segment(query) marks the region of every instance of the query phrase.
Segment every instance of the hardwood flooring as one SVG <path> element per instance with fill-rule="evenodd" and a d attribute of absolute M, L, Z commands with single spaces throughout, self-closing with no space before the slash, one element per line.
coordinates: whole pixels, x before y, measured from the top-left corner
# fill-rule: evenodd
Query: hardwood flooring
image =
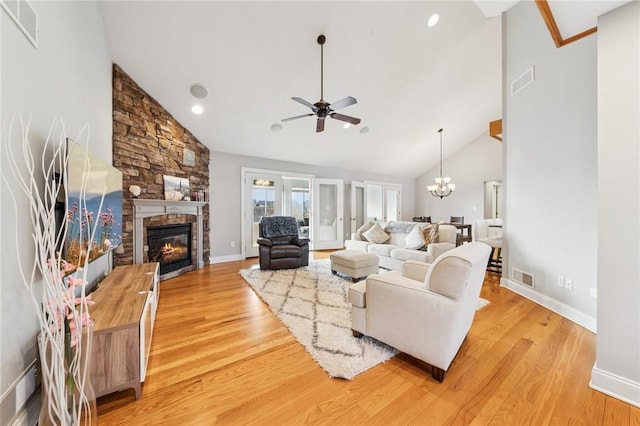
<path fill-rule="evenodd" d="M 498 276 L 488 272 L 481 295 L 492 303 L 478 312 L 468 336 L 442 384 L 436 382 L 418 361 L 402 354 L 359 375 L 354 380 L 330 379 L 238 274 L 238 270 L 257 264 L 257 258 L 209 266 L 161 283 L 160 299 L 146 380 L 142 388 L 142 398 L 136 402 L 132 389 L 98 399 L 99 424 L 104 425 L 325 424 L 498 425 L 640 425 L 640 409 L 590 389 L 588 385 L 595 356 L 595 334 L 500 286 Z M 328 252 L 314 252 L 314 258 L 327 258 Z"/>

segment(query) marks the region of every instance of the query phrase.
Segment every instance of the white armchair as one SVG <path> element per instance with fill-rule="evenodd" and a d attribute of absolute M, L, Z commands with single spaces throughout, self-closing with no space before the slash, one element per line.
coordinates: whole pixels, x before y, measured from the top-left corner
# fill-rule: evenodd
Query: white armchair
<path fill-rule="evenodd" d="M 473 242 L 455 248 L 441 255 L 431 264 L 413 261 L 406 261 L 402 273 L 395 271 L 371 275 L 365 280 L 349 286 L 349 299 L 352 304 L 352 330 L 356 338 L 365 335 L 372 337 L 431 365 L 433 378 L 442 383 L 445 374 L 458 351 L 470 328 L 474 317 L 491 247 L 483 243 Z"/>

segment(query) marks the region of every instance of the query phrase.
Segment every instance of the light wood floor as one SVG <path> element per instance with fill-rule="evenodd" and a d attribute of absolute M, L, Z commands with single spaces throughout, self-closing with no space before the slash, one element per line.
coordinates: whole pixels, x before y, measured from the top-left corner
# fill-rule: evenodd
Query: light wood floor
<path fill-rule="evenodd" d="M 345 425 L 355 424 L 478 425 L 563 425 L 567 424 L 608 425 L 640 425 L 640 409 L 590 389 L 588 384 L 595 357 L 595 334 L 501 287 L 497 275 L 487 274 L 481 295 L 492 303 L 477 313 L 471 330 L 442 384 L 435 382 L 419 363 L 402 354 L 357 376 L 354 380 L 330 379 L 242 279 L 237 270 L 257 264 L 257 259 L 210 266 L 161 283 L 161 293 L 147 376 L 139 402 L 130 389 L 98 399 L 99 424 L 103 425 L 320 424 Z M 329 253 L 316 253 L 315 258 L 327 258 Z"/>

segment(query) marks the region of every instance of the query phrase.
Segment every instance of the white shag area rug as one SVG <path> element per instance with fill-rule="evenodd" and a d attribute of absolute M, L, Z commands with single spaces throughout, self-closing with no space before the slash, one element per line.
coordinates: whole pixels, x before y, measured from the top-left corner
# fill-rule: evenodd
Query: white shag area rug
<path fill-rule="evenodd" d="M 348 288 L 352 282 L 331 273 L 329 259 L 311 261 L 308 267 L 287 270 L 265 271 L 258 269 L 244 269 L 239 272 L 260 298 L 264 301 L 324 370 L 332 377 L 337 378 L 352 379 L 358 374 L 394 356 L 398 351 L 370 337 L 354 338 L 351 331 L 351 305 L 347 300 Z"/>
<path fill-rule="evenodd" d="M 354 338 L 351 331 L 351 306 L 347 297 L 350 280 L 331 273 L 329 259 L 310 261 L 309 267 L 294 269 L 271 271 L 264 271 L 257 268 L 240 270 L 240 273 L 258 295 L 263 300 L 323 369 L 332 377 L 337 378 L 352 379 L 358 374 L 396 355 L 399 351 L 368 336 Z M 490 303 L 480 298 L 477 310 Z"/>

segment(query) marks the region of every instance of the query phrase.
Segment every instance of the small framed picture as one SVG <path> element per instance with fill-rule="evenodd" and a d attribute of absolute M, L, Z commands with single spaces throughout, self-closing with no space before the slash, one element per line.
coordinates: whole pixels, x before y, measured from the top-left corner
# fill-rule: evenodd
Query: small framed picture
<path fill-rule="evenodd" d="M 163 175 L 165 200 L 176 201 L 190 201 L 189 193 L 189 180 L 186 178 L 181 178 L 167 175 Z"/>
<path fill-rule="evenodd" d="M 183 163 L 184 165 L 194 167 L 195 165 L 195 152 L 186 148 L 184 148 L 183 153 Z"/>

